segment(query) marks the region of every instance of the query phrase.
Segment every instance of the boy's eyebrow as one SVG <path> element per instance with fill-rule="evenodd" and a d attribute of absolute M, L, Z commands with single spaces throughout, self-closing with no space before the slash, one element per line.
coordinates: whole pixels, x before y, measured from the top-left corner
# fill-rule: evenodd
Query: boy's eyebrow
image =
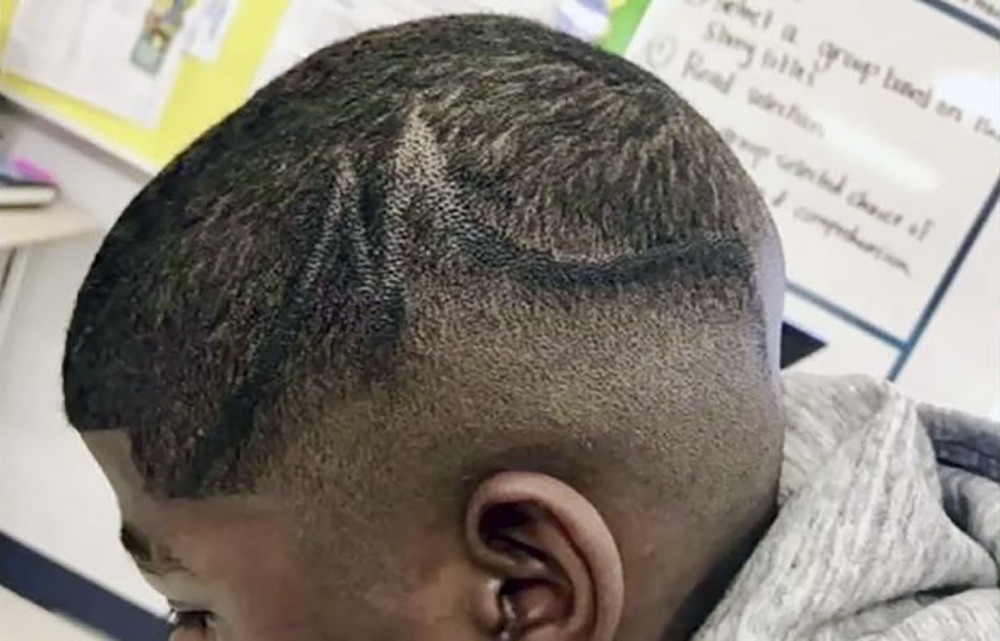
<path fill-rule="evenodd" d="M 121 544 L 132 557 L 135 563 L 145 572 L 152 574 L 162 575 L 178 571 L 190 572 L 170 551 L 168 547 L 153 543 L 149 537 L 133 524 L 125 521 L 121 526 L 119 537 Z"/>

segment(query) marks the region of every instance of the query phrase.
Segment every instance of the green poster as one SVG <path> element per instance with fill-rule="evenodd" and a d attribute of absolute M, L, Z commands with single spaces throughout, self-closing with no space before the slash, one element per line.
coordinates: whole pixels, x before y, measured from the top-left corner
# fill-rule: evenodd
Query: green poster
<path fill-rule="evenodd" d="M 625 0 L 620 7 L 612 11 L 610 29 L 601 41 L 601 46 L 607 50 L 617 54 L 623 55 L 645 12 L 651 0 Z"/>
<path fill-rule="evenodd" d="M 651 0 L 566 0 L 559 5 L 559 25 L 560 29 L 583 39 L 600 44 L 602 48 L 620 55 L 624 53 Z"/>

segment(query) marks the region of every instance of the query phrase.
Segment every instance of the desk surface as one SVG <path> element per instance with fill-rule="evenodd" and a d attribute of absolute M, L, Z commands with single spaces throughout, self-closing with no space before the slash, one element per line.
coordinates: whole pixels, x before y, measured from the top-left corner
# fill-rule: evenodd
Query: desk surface
<path fill-rule="evenodd" d="M 70 204 L 60 201 L 50 206 L 38 209 L 0 209 L 0 249 L 14 248 L 41 242 L 51 241 L 100 230 L 102 226 L 98 220 Z"/>

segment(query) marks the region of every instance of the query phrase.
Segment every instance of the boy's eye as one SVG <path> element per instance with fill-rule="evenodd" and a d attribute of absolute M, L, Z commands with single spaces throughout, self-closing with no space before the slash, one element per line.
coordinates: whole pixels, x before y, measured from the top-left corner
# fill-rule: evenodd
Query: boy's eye
<path fill-rule="evenodd" d="M 214 625 L 214 615 L 210 611 L 198 610 L 172 610 L 169 615 L 170 633 L 170 641 L 193 641 L 210 640 L 215 638 L 213 631 Z"/>

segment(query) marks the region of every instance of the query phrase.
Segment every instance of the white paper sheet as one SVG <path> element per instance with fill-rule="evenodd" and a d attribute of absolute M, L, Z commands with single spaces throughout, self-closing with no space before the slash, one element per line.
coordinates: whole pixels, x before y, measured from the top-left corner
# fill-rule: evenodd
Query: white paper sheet
<path fill-rule="evenodd" d="M 21 0 L 10 29 L 8 44 L 1 63 L 4 70 L 49 87 L 147 127 L 154 127 L 158 122 L 175 80 L 181 53 L 184 0 Z"/>
<path fill-rule="evenodd" d="M 253 91 L 259 88 L 313 52 L 327 45 L 365 30 L 436 15 L 482 12 L 518 15 L 549 24 L 554 23 L 559 2 L 554 0 L 291 0 L 274 39 L 253 83 Z"/>
<path fill-rule="evenodd" d="M 631 42 L 626 56 L 657 74 L 689 101 L 723 134 L 763 191 L 782 233 L 792 294 L 787 307 L 792 317 L 825 340 L 862 345 L 846 334 L 867 335 L 890 350 L 844 348 L 858 353 L 839 359 L 829 350 L 812 363 L 833 359 L 843 369 L 886 375 L 905 355 L 919 337 L 920 320 L 933 311 L 933 304 L 996 183 L 1000 158 L 1000 62 L 993 37 L 927 4 L 910 0 L 841 0 L 837 2 L 791 2 L 787 0 L 654 0 Z"/>
<path fill-rule="evenodd" d="M 211 63 L 217 60 L 230 26 L 239 4 L 239 0 L 198 0 L 194 10 L 194 14 L 185 47 L 185 52 L 189 55 L 204 62 Z"/>

